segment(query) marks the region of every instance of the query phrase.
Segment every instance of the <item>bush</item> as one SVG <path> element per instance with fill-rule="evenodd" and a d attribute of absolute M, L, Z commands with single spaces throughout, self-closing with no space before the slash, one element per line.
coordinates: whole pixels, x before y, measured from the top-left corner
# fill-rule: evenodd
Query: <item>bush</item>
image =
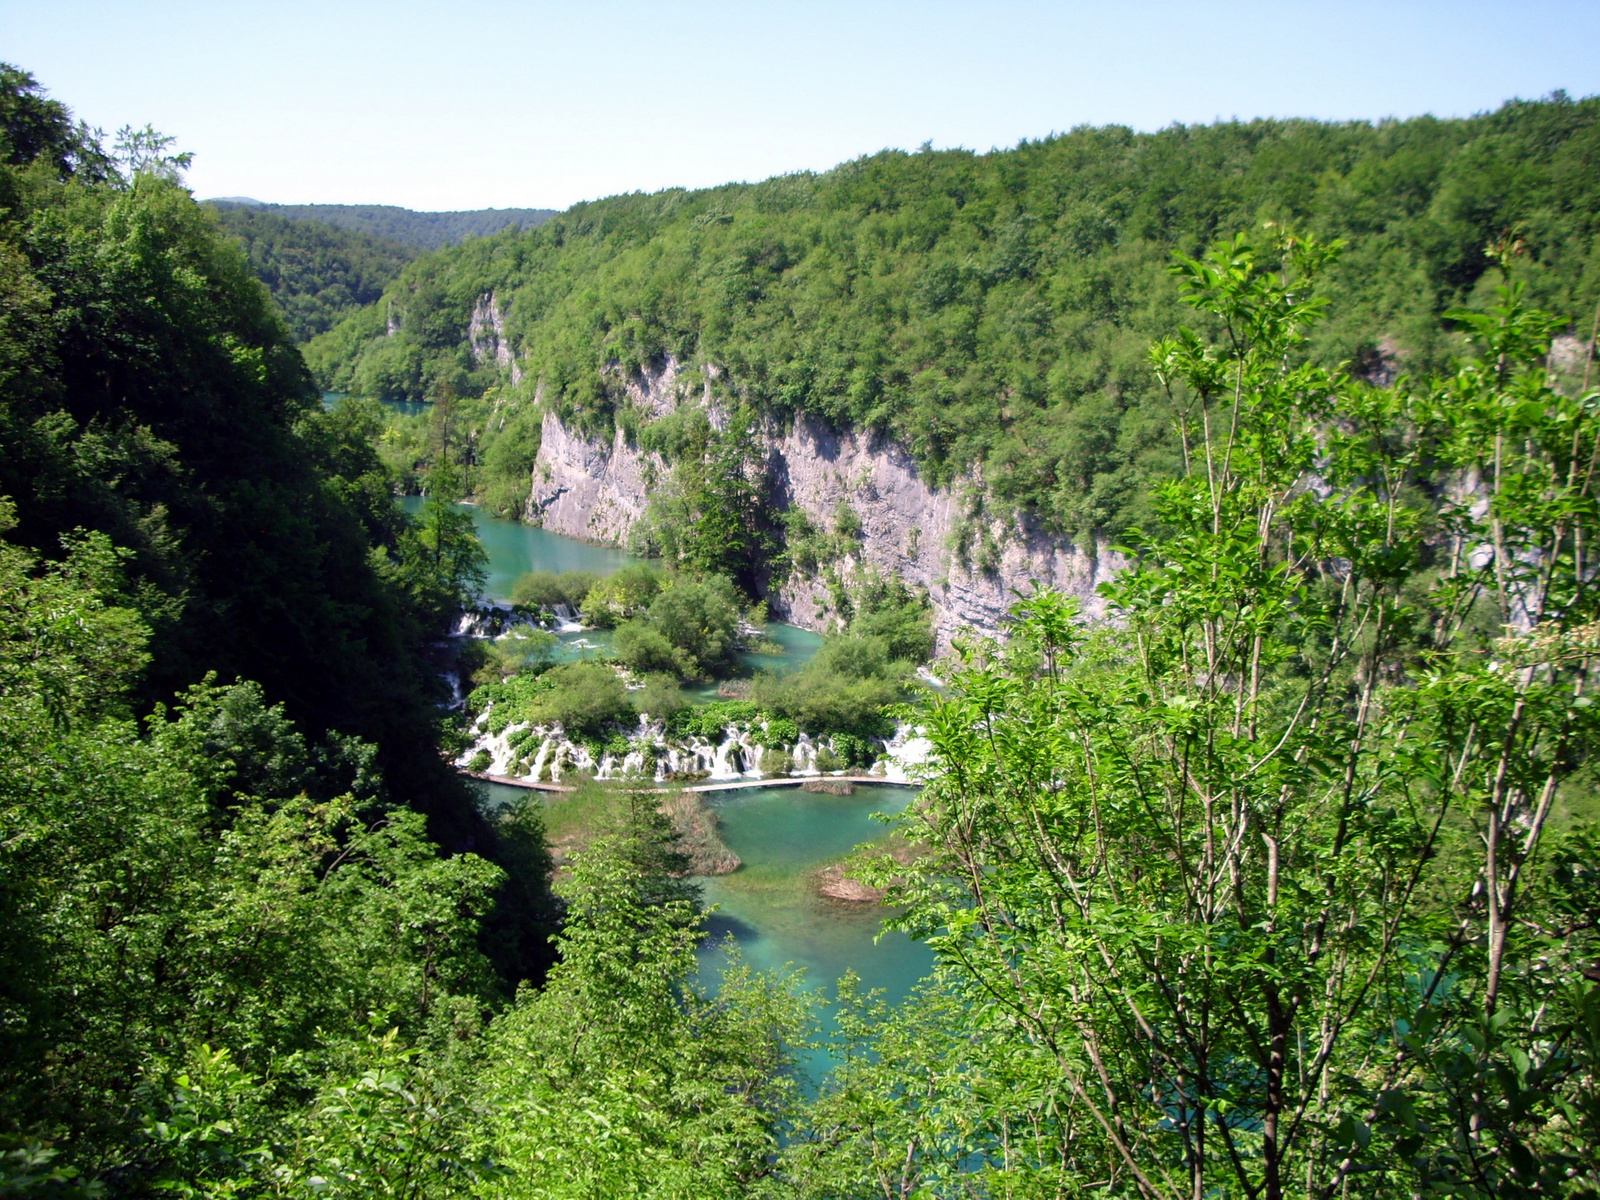
<path fill-rule="evenodd" d="M 479 750 L 469 762 L 466 769 L 470 772 L 477 773 L 486 772 L 492 764 L 492 755 L 486 750 Z"/>
<path fill-rule="evenodd" d="M 689 707 L 690 703 L 672 674 L 659 673 L 646 676 L 644 689 L 630 693 L 630 700 L 636 710 L 652 718 L 665 720 L 670 723 L 675 716 Z"/>
<path fill-rule="evenodd" d="M 643 614 L 662 586 L 661 573 L 648 564 L 641 563 L 631 565 L 601 580 L 590 589 L 581 606 L 584 624 L 604 628 L 615 627 L 624 621 Z"/>
<path fill-rule="evenodd" d="M 869 767 L 876 757 L 876 752 L 872 744 L 862 737 L 849 733 L 835 733 L 831 739 L 833 751 L 850 767 Z"/>
<path fill-rule="evenodd" d="M 492 658 L 493 664 L 504 678 L 524 674 L 540 674 L 554 665 L 559 642 L 555 635 L 543 630 L 520 627 L 493 642 Z"/>
<path fill-rule="evenodd" d="M 546 571 L 527 573 L 518 578 L 512 586 L 511 598 L 514 605 L 543 610 L 553 610 L 557 605 L 566 604 L 574 613 L 579 610 L 590 591 L 600 578 L 596 572 L 582 571 L 565 572 L 559 575 Z"/>
<path fill-rule="evenodd" d="M 642 672 L 664 673 L 676 676 L 689 673 L 683 669 L 689 657 L 674 647 L 662 633 L 644 621 L 629 621 L 618 627 L 612 641 L 613 651 L 617 658 L 634 670 Z"/>
<path fill-rule="evenodd" d="M 768 749 L 791 744 L 797 741 L 799 734 L 799 728 L 793 720 L 783 717 L 769 717 L 764 727 L 755 731 L 753 738 L 756 744 Z"/>
<path fill-rule="evenodd" d="M 806 670 L 787 676 L 759 675 L 753 685 L 752 698 L 760 707 L 793 721 L 802 729 L 815 734 L 848 732 L 864 737 L 883 737 L 892 732 L 892 723 L 883 713 L 883 707 L 903 700 L 904 688 L 902 680 L 876 677 L 853 678 L 808 664 Z"/>
<path fill-rule="evenodd" d="M 596 662 L 576 662 L 553 668 L 539 679 L 543 686 L 530 707 L 533 719 L 540 723 L 559 722 L 570 737 L 594 735 L 630 711 L 625 689 L 613 670 L 605 664 Z"/>
<path fill-rule="evenodd" d="M 889 659 L 921 664 L 932 657 L 935 646 L 931 625 L 929 602 L 925 596 L 914 596 L 899 579 L 882 583 L 874 578 L 867 583 L 857 603 L 857 614 L 850 627 L 851 634 L 881 643 Z"/>
<path fill-rule="evenodd" d="M 679 736 L 698 735 L 711 740 L 720 740 L 729 725 L 751 726 L 761 715 L 757 705 L 749 701 L 733 700 L 729 701 L 716 701 L 681 712 L 670 726 Z"/>
<path fill-rule="evenodd" d="M 701 581 L 676 583 L 658 595 L 649 608 L 648 623 L 684 655 L 685 674 L 710 674 L 731 664 L 737 645 L 742 607 L 739 594 L 730 580 L 717 576 L 711 576 Z"/>

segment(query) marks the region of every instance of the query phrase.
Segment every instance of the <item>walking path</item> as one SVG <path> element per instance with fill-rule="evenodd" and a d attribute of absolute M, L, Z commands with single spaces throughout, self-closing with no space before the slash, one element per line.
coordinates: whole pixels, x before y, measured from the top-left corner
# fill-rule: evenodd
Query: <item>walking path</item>
<path fill-rule="evenodd" d="M 795 777 L 790 776 L 762 779 L 689 784 L 678 787 L 657 787 L 640 790 L 658 794 L 670 794 L 678 791 L 711 792 L 752 788 L 798 786 L 815 781 L 829 781 L 856 784 L 919 787 L 918 783 L 894 780 L 868 775 L 824 775 Z M 540 782 L 476 772 L 462 772 L 472 777 L 489 782 L 538 791 L 562 793 L 575 790 L 574 786 Z"/>

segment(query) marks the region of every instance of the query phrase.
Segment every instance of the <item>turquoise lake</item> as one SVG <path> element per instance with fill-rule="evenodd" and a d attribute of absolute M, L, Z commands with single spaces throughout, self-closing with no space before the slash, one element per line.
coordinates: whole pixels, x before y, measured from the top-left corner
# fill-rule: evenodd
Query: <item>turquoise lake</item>
<path fill-rule="evenodd" d="M 862 785 L 852 796 L 831 796 L 790 787 L 756 788 L 710 793 L 707 798 L 718 819 L 723 839 L 745 864 L 731 875 L 703 879 L 706 901 L 715 906 L 702 954 L 703 968 L 710 972 L 721 962 L 720 943 L 731 934 L 750 963 L 760 969 L 803 969 L 806 985 L 831 990 L 839 977 L 853 969 L 866 987 L 883 989 L 890 1000 L 899 1001 L 932 967 L 931 951 L 897 931 L 880 934 L 885 910 L 879 905 L 829 900 L 815 890 L 814 872 L 887 832 L 872 814 L 900 812 L 913 796 L 908 788 Z M 612 572 L 637 559 L 619 550 L 597 546 L 472 511 L 489 557 L 488 598 L 504 602 L 516 577 L 530 570 Z M 810 658 L 822 641 L 818 634 L 773 622 L 764 632 L 784 649 L 782 654 L 744 656 L 744 671 L 794 669 Z M 496 806 L 524 797 L 524 789 L 485 783 L 487 803 Z M 562 635 L 569 645 L 580 637 L 603 649 L 604 631 L 587 631 L 582 635 Z M 819 1052 L 807 1066 L 825 1069 L 826 1054 Z M 406 507 L 413 512 L 422 501 L 408 497 Z"/>

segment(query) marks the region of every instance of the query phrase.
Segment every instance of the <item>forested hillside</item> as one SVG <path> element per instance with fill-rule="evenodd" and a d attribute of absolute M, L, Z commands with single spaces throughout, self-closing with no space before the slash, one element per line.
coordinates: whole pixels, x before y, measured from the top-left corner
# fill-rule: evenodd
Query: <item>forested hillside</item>
<path fill-rule="evenodd" d="M 1028 505 L 1059 532 L 1118 531 L 1144 515 L 1144 483 L 1173 470 L 1177 454 L 1166 397 L 1144 361 L 1145 345 L 1185 319 L 1163 274 L 1171 252 L 1195 253 L 1220 233 L 1275 222 L 1351 243 L 1325 284 L 1336 317 L 1316 332 L 1308 352 L 1326 365 L 1348 359 L 1376 377 L 1436 367 L 1460 347 L 1440 313 L 1479 294 L 1488 245 L 1510 231 L 1521 238 L 1523 277 L 1540 304 L 1587 322 L 1600 292 L 1600 102 L 1556 96 L 1464 120 L 1421 118 L 1375 124 L 1259 121 L 1138 133 L 1091 127 L 986 155 L 959 151 L 886 152 L 824 173 L 700 191 L 621 196 L 576 206 L 532 231 L 502 233 L 416 261 L 376 304 L 315 341 L 307 357 L 326 386 L 378 396 L 425 398 L 443 385 L 462 397 L 497 388 L 495 421 L 472 415 L 486 494 L 506 506 L 522 494 L 538 426 L 517 418 L 536 390 L 565 418 L 595 432 L 641 419 L 619 410 L 626 373 L 667 355 L 724 369 L 725 388 L 764 412 L 808 411 L 850 426 L 880 429 L 907 445 L 932 479 L 948 482 L 979 467 L 986 501 L 999 510 Z M 472 353 L 466 333 L 475 305 L 494 293 L 523 383 L 511 389 L 506 365 Z"/>
<path fill-rule="evenodd" d="M 793 974 L 698 954 L 710 914 L 660 797 L 633 786 L 479 810 L 443 762 L 464 747 L 443 722 L 429 645 L 453 626 L 484 570 L 453 454 L 438 454 L 417 520 L 397 508 L 378 405 L 358 398 L 325 412 L 299 353 L 238 248 L 185 190 L 158 134 L 114 159 L 24 72 L 0 65 L 0 1196 L 544 1200 L 960 1200 L 1037 1197 L 1586 1200 L 1600 1194 L 1600 720 L 1591 689 L 1600 667 L 1600 400 L 1592 358 L 1552 352 L 1570 317 L 1530 302 L 1582 294 L 1584 209 L 1541 227 L 1590 134 L 1586 107 L 1553 103 L 1500 113 L 1526 149 L 1545 198 L 1448 288 L 1481 298 L 1420 323 L 1437 290 L 1379 320 L 1349 261 L 1383 279 L 1383 253 L 1259 227 L 1148 267 L 1143 315 L 1160 335 L 1124 355 L 1170 397 L 1183 453 L 1141 493 L 1153 518 L 1094 625 L 1056 591 L 1018 596 L 1005 640 L 966 643 L 897 715 L 926 736 L 925 782 L 886 841 L 859 848 L 850 871 L 885 892 L 890 920 L 933 949 L 934 973 L 897 1006 L 848 976 L 813 991 Z M 829 693 L 879 721 L 929 647 L 925 606 L 889 581 L 807 668 L 691 711 L 678 684 L 726 662 L 755 619 L 731 581 L 681 554 L 609 576 L 530 574 L 516 584 L 523 615 L 575 604 L 646 677 L 635 695 L 702 739 L 761 705 L 795 729 Z M 486 722 L 600 738 L 652 737 L 610 661 L 553 663 L 554 636 L 524 627 L 480 648 L 471 707 Z M 817 329 L 761 307 L 772 294 L 857 296 L 890 276 L 827 274 L 857 243 L 818 237 L 812 273 L 689 278 L 729 303 L 719 345 L 800 344 Z M 625 420 L 588 358 L 629 345 L 568 324 L 541 363 L 588 362 L 562 395 L 572 420 Z M 632 270 L 635 299 L 669 255 L 615 227 L 537 250 Z M 701 417 L 639 430 L 709 474 L 749 426 Z M 450 452 L 457 351 L 413 322 L 405 342 L 437 376 L 436 447 Z M 1417 370 L 1394 380 L 1317 361 L 1342 341 L 1376 346 L 1395 329 Z M 1027 272 L 970 284 L 984 309 L 1043 285 Z M 553 872 L 543 814 L 590 826 Z M 553 313 L 606 308 L 556 274 Z M 964 307 L 965 267 L 918 320 Z M 679 230 L 686 240 L 764 217 L 754 210 Z M 1478 197 L 1500 212 L 1518 195 L 1514 171 Z M 854 211 L 860 246 L 888 244 L 872 214 Z M 825 1036 L 833 1069 L 816 1079 L 803 1066 Z"/>
<path fill-rule="evenodd" d="M 214 205 L 221 229 L 242 242 L 250 270 L 268 288 L 296 343 L 304 343 L 357 308 L 376 302 L 385 288 L 420 251 L 399 241 L 341 228 L 312 219 L 291 219 L 263 209 Z"/>
<path fill-rule="evenodd" d="M 372 448 L 373 416 L 358 407 L 326 414 L 298 352 L 240 251 L 177 181 L 179 164 L 150 139 L 137 159 L 115 161 L 22 71 L 0 69 L 0 757 L 0 1194 L 58 1189 L 52 1144 L 113 1194 L 137 1194 L 151 1175 L 137 1142 L 148 1098 L 171 1089 L 186 1057 L 208 1042 L 303 1092 L 347 1052 L 363 1053 L 373 1013 L 412 1031 L 459 995 L 486 998 L 545 968 L 550 916 L 540 843 L 488 823 L 440 755 L 443 688 L 427 655 L 470 596 L 483 554 L 464 519 L 438 506 L 414 523 L 400 511 Z"/>
<path fill-rule="evenodd" d="M 279 205 L 243 199 L 221 198 L 208 203 L 221 210 L 249 209 L 267 216 L 296 221 L 313 221 L 354 232 L 390 240 L 421 250 L 433 250 L 458 243 L 470 237 L 483 237 L 508 229 L 532 229 L 555 214 L 553 209 L 495 209 L 425 212 L 389 205 L 345 205 L 331 204 Z"/>

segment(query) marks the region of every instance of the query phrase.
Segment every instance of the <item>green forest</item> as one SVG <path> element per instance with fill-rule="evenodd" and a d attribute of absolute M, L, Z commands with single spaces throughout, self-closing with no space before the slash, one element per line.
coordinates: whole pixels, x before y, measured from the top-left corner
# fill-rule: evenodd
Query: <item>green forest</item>
<path fill-rule="evenodd" d="M 1600 369 L 1594 364 L 1596 100 L 1519 103 L 1471 121 L 1084 131 L 993 155 L 889 154 L 818 175 L 708 193 L 617 198 L 412 262 L 382 299 L 301 349 L 243 248 L 181 184 L 186 159 L 150 130 L 107 146 L 23 70 L 0 71 L 0 1197 L 969 1198 L 1597 1197 L 1600 1189 L 1600 730 L 1590 688 L 1600 663 Z M 930 649 L 921 605 L 883 580 L 820 662 L 836 678 L 886 686 L 863 705 L 926 731 L 925 783 L 894 827 L 907 854 L 858 853 L 851 871 L 887 892 L 886 919 L 933 950 L 933 973 L 900 1005 L 846 977 L 816 990 L 726 952 L 702 969 L 707 907 L 659 797 L 619 788 L 586 844 L 555 867 L 537 798 L 490 811 L 449 763 L 461 748 L 438 647 L 484 586 L 486 555 L 456 498 L 511 459 L 452 431 L 497 397 L 544 401 L 587 428 L 631 427 L 602 367 L 638 368 L 667 353 L 724 368 L 744 422 L 799 409 L 903 436 L 942 479 L 979 462 L 994 499 L 1117 533 L 1133 553 L 1096 624 L 1054 591 L 1018 595 L 1005 641 L 966 639 L 939 665 L 945 686 L 912 687 L 905 670 Z M 635 428 L 674 454 L 693 513 L 658 526 L 660 562 L 601 579 L 537 575 L 519 583 L 524 606 L 576 603 L 628 635 L 662 691 L 716 668 L 754 600 L 737 569 L 770 550 L 732 421 L 721 431 L 686 422 Z M 526 673 L 484 662 L 486 694 L 531 709 L 617 689 L 596 661 Z M 464 312 L 495 289 L 530 365 L 522 393 L 462 351 Z M 396 464 L 393 429 L 373 402 L 323 407 L 315 374 L 354 391 L 435 399 L 421 460 Z M 798 716 L 813 689 L 797 674 L 757 700 Z M 398 500 L 418 469 L 429 496 L 413 517 Z"/>
<path fill-rule="evenodd" d="M 550 209 L 493 209 L 432 212 L 418 211 L 389 205 L 271 204 L 246 199 L 218 198 L 208 203 L 222 211 L 252 211 L 264 217 L 319 224 L 400 243 L 420 251 L 436 250 L 473 237 L 484 237 L 509 228 L 530 229 L 556 214 Z"/>
<path fill-rule="evenodd" d="M 242 241 L 251 272 L 267 287 L 295 342 L 302 343 L 327 330 L 353 310 L 377 302 L 385 288 L 420 251 L 399 241 L 344 229 L 320 221 L 291 219 L 261 208 L 211 205 L 223 230 Z"/>
<path fill-rule="evenodd" d="M 479 398 L 462 410 L 486 503 L 511 514 L 527 497 L 525 475 L 538 443 L 538 405 L 603 438 L 617 425 L 639 438 L 652 418 L 626 405 L 627 375 L 673 356 L 685 366 L 716 367 L 724 403 L 780 420 L 798 412 L 885 434 L 909 448 L 929 480 L 969 488 L 974 503 L 1002 516 L 1021 510 L 1066 536 L 1113 535 L 1149 519 L 1148 483 L 1176 471 L 1180 456 L 1168 400 L 1144 363 L 1147 344 L 1188 320 L 1164 272 L 1173 252 L 1196 254 L 1218 237 L 1272 223 L 1349 243 L 1323 285 L 1334 305 L 1308 345 L 1315 360 L 1373 378 L 1444 369 L 1465 344 L 1444 313 L 1454 304 L 1487 302 L 1493 274 L 1484 247 L 1510 234 L 1523 244 L 1519 271 L 1533 301 L 1587 323 L 1600 293 L 1600 101 L 1556 95 L 1469 118 L 1335 123 L 1275 119 L 1170 128 L 1149 135 L 1115 127 L 1085 128 L 998 152 L 888 151 L 818 173 L 705 190 L 626 195 L 578 205 L 531 231 L 507 231 L 416 260 L 374 305 L 312 342 L 306 358 L 326 388 L 394 399 Z M 505 365 L 475 357 L 465 333 L 474 307 L 491 292 L 498 301 L 523 382 L 514 388 Z"/>

